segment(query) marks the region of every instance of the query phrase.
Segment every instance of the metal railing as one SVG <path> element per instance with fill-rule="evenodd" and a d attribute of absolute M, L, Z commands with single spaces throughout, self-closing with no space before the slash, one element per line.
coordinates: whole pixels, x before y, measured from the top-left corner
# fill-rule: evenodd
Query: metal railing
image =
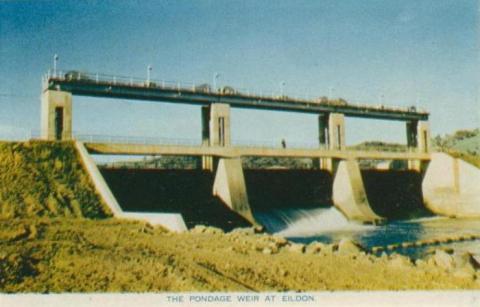
<path fill-rule="evenodd" d="M 128 144 L 131 145 L 154 145 L 177 146 L 210 146 L 207 144 L 202 144 L 201 139 L 181 138 L 155 137 L 125 136 L 119 136 L 95 134 L 82 134 L 74 133 L 73 139 L 83 142 L 90 143 Z M 231 147 L 257 148 L 274 149 L 284 148 L 287 149 L 328 149 L 325 145 L 321 145 L 313 143 L 303 142 L 285 142 L 285 146 L 281 141 L 277 142 L 262 140 L 258 141 L 246 140 L 232 140 Z M 369 151 L 392 152 L 407 152 L 411 153 L 418 152 L 417 148 L 400 145 L 391 146 L 385 145 L 374 145 L 370 146 L 363 146 L 360 148 L 357 146 L 347 146 L 345 150 L 352 151 Z"/>
<path fill-rule="evenodd" d="M 144 145 L 171 145 L 198 146 L 202 145 L 200 140 L 183 138 L 150 137 L 128 136 L 118 136 L 95 134 L 74 134 L 74 139 L 82 142 L 99 143 L 116 143 L 121 144 Z"/>
<path fill-rule="evenodd" d="M 306 95 L 304 92 L 300 93 L 289 93 L 282 91 L 275 91 L 253 90 L 245 88 L 234 88 L 227 86 L 220 88 L 212 88 L 208 82 L 181 82 L 169 80 L 161 80 L 94 73 L 82 72 L 74 70 L 57 70 L 59 71 L 48 70 L 42 79 L 45 85 L 50 79 L 65 81 L 78 81 L 93 82 L 99 84 L 104 84 L 135 87 L 146 88 L 154 88 L 167 90 L 190 91 L 196 93 L 202 93 L 224 95 L 239 95 L 252 98 L 261 99 L 266 99 L 285 100 L 338 106 L 374 110 L 382 110 L 392 112 L 403 112 L 421 114 L 429 114 L 424 109 L 412 107 L 392 106 L 386 106 L 382 104 L 373 105 L 357 103 L 345 102 L 337 98 L 322 98 L 317 95 Z"/>

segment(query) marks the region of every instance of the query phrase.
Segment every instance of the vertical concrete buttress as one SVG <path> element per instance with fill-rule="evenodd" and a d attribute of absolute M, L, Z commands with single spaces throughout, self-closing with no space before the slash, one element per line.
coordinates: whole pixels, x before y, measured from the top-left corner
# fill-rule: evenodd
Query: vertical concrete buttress
<path fill-rule="evenodd" d="M 47 90 L 42 93 L 41 102 L 41 138 L 47 140 L 72 140 L 72 93 L 67 92 Z"/>
<path fill-rule="evenodd" d="M 239 158 L 220 158 L 216 172 L 213 189 L 213 195 L 218 197 L 229 207 L 234 211 L 242 216 L 253 224 L 256 224 L 250 208 L 242 166 L 241 159 Z"/>
<path fill-rule="evenodd" d="M 359 166 L 357 161 L 352 159 L 344 160 L 339 162 L 336 172 L 333 185 L 333 200 L 334 204 L 349 220 L 353 220 L 361 222 L 370 222 L 374 223 L 383 219 L 374 213 L 370 206 L 366 193 Z"/>

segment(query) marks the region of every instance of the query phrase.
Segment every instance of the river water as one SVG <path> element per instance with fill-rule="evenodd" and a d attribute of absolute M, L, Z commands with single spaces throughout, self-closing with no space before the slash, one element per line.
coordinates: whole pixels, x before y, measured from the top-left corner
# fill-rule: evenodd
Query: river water
<path fill-rule="evenodd" d="M 306 209 L 286 209 L 255 213 L 256 219 L 265 226 L 268 231 L 286 237 L 292 241 L 307 244 L 314 241 L 329 243 L 338 241 L 342 238 L 349 238 L 369 249 L 375 246 L 384 246 L 406 242 L 413 242 L 421 240 L 444 238 L 461 235 L 480 234 L 480 219 L 459 219 L 435 216 L 409 220 L 388 222 L 382 225 L 364 225 L 349 221 L 334 207 L 328 208 Z M 413 258 L 422 257 L 432 252 L 437 248 L 452 248 L 456 251 L 480 254 L 480 241 L 471 241 L 455 242 L 422 247 L 395 249 L 396 253 L 407 255 Z"/>

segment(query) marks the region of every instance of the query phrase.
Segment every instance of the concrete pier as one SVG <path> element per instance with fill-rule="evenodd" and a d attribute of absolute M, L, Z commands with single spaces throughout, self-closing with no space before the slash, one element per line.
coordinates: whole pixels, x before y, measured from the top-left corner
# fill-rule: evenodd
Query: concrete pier
<path fill-rule="evenodd" d="M 407 141 L 407 145 L 411 152 L 412 151 L 422 153 L 429 153 L 430 149 L 430 134 L 429 123 L 426 121 L 407 121 L 406 125 Z M 413 170 L 420 171 L 424 171 L 426 167 L 424 161 L 416 160 L 408 160 L 408 169 Z"/>
<path fill-rule="evenodd" d="M 41 102 L 41 138 L 45 140 L 72 140 L 72 94 L 68 92 L 47 90 L 42 93 Z"/>
<path fill-rule="evenodd" d="M 370 206 L 364 186 L 359 166 L 357 161 L 352 159 L 339 161 L 333 184 L 333 200 L 334 204 L 348 219 L 366 223 L 374 223 L 383 219 L 374 213 Z"/>
<path fill-rule="evenodd" d="M 210 107 L 208 106 L 203 106 L 201 107 L 202 125 L 202 146 L 206 147 L 210 146 L 210 129 L 209 125 L 210 121 Z M 211 156 L 203 156 L 199 159 L 201 159 L 201 169 L 206 170 L 213 170 L 213 157 Z"/>
<path fill-rule="evenodd" d="M 424 200 L 427 207 L 433 212 L 437 214 L 455 217 L 480 217 L 480 169 L 460 159 L 455 158 L 443 153 L 431 153 L 432 157 L 425 174 L 422 185 Z"/>
<path fill-rule="evenodd" d="M 229 147 L 231 144 L 230 119 L 230 106 L 226 104 L 213 103 L 208 106 L 202 106 L 202 145 L 214 147 Z M 202 156 L 202 169 L 207 170 L 213 170 L 215 166 L 216 162 L 212 156 Z"/>
<path fill-rule="evenodd" d="M 221 158 L 219 161 L 213 187 L 213 195 L 218 197 L 234 211 L 242 216 L 253 224 L 256 224 L 250 208 L 242 166 L 240 157 L 231 159 L 225 158 Z"/>
<path fill-rule="evenodd" d="M 328 147 L 328 127 L 329 113 L 322 113 L 318 115 L 319 137 L 319 148 L 322 149 L 327 149 Z M 326 170 L 328 170 L 329 163 L 329 159 L 323 158 L 317 158 L 319 159 L 314 159 L 315 168 Z"/>
<path fill-rule="evenodd" d="M 328 116 L 328 122 L 327 135 L 328 149 L 333 150 L 342 151 L 346 149 L 345 134 L 345 118 L 343 114 L 337 113 L 330 113 Z M 331 158 L 324 159 L 322 170 L 323 169 L 329 170 L 332 174 L 335 174 L 338 164 L 339 160 Z"/>

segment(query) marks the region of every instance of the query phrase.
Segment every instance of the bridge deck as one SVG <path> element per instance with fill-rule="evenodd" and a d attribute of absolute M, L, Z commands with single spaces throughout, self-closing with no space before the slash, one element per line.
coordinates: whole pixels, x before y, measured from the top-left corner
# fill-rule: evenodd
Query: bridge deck
<path fill-rule="evenodd" d="M 66 91 L 76 95 L 100 97 L 145 100 L 165 102 L 206 105 L 213 103 L 225 103 L 233 107 L 309 113 L 317 114 L 327 112 L 341 113 L 346 116 L 394 120 L 428 120 L 429 113 L 413 109 L 396 107 L 358 105 L 341 103 L 333 100 L 320 101 L 316 99 L 300 99 L 284 96 L 264 96 L 240 92 L 232 90 L 228 93 L 223 93 L 209 88 L 192 86 L 186 87 L 179 85 L 166 84 L 157 81 L 149 82 L 142 80 L 130 78 L 99 75 L 75 72 L 53 76 L 48 75 L 44 81 L 44 89 Z"/>
<path fill-rule="evenodd" d="M 193 156 L 206 156 L 229 157 L 251 156 L 262 157 L 284 157 L 307 158 L 327 158 L 350 159 L 367 159 L 390 160 L 430 160 L 430 154 L 426 153 L 410 152 L 394 152 L 366 151 L 311 149 L 285 148 L 231 147 L 190 146 L 186 145 L 155 145 L 133 144 L 109 143 L 94 143 L 88 142 L 84 144 L 90 153 L 97 154 L 122 155 L 170 155 Z"/>

